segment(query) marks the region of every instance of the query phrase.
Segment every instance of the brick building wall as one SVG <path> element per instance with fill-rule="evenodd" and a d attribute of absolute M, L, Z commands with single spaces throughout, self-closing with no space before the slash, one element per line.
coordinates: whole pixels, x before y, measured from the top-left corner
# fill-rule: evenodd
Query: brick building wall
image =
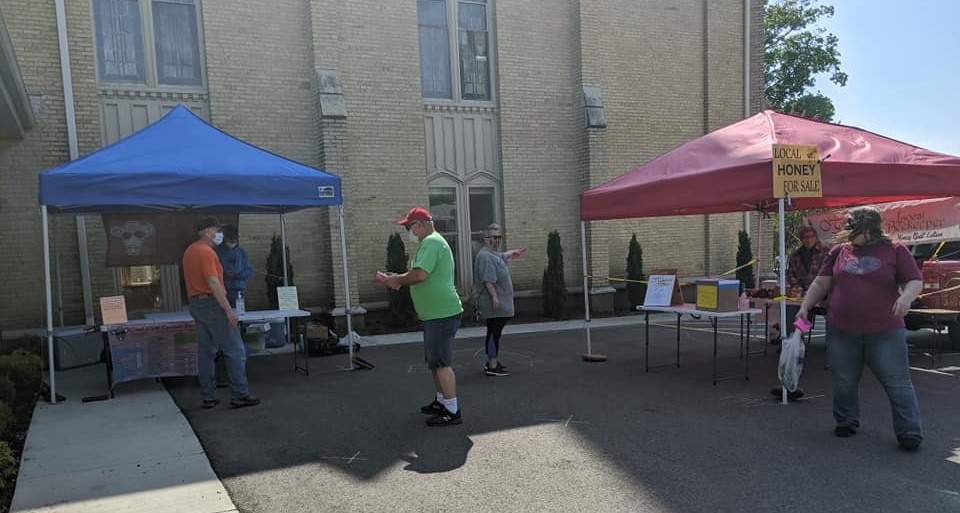
<path fill-rule="evenodd" d="M 547 233 L 558 229 L 563 240 L 568 287 L 580 285 L 579 193 L 702 134 L 742 118 L 743 1 L 669 0 L 502 0 L 490 2 L 495 21 L 492 27 L 504 223 L 509 247 L 527 246 L 530 252 L 511 266 L 518 291 L 538 291 L 546 260 Z M 225 131 L 275 153 L 341 175 L 353 303 L 367 305 L 385 301 L 385 291 L 371 276 L 385 264 L 387 237 L 399 229 L 394 222 L 411 206 L 428 204 L 425 170 L 424 104 L 421 96 L 416 2 L 391 0 L 297 0 L 200 2 L 210 121 Z M 4 282 L 0 296 L 0 330 L 40 325 L 43 309 L 40 221 L 37 211 L 37 172 L 68 160 L 64 107 L 53 1 L 0 0 L 28 90 L 40 107 L 37 126 L 21 141 L 0 141 L 0 168 L 5 175 L 0 206 L 0 235 L 5 241 L 0 267 Z M 623 276 L 629 235 L 637 232 L 643 248 L 645 268 L 674 267 L 686 276 L 721 272 L 734 266 L 739 214 L 593 223 L 592 261 L 610 265 L 593 273 Z M 301 305 L 343 306 L 337 210 L 308 209 L 286 216 L 286 229 Z M 66 2 L 80 155 L 101 147 L 102 136 L 90 0 Z M 84 322 L 76 229 L 72 216 L 53 220 L 67 324 Z M 241 239 L 256 269 L 263 270 L 272 234 L 280 232 L 277 216 L 242 215 Z M 105 237 L 98 217 L 87 218 L 93 297 L 114 294 L 114 272 L 104 268 Z M 341 78 L 346 118 L 324 118 L 317 104 L 315 80 L 318 70 L 336 70 Z M 584 127 L 583 85 L 601 87 L 608 127 L 587 133 Z M 762 2 L 754 2 L 753 112 L 759 108 Z M 262 273 L 249 280 L 248 308 L 262 308 L 267 304 Z"/>

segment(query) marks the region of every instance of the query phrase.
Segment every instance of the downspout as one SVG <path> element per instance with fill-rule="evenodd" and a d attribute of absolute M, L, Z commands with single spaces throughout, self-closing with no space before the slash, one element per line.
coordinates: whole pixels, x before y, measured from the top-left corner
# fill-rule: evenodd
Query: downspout
<path fill-rule="evenodd" d="M 709 0 L 702 1 L 702 30 L 703 38 L 702 42 L 703 62 L 703 126 L 702 130 L 704 135 L 710 133 L 711 128 L 710 121 L 710 67 L 709 48 L 710 44 L 709 39 Z M 709 277 L 711 273 L 711 241 L 712 237 L 711 230 L 711 218 L 709 213 L 703 214 L 704 230 L 703 234 L 704 238 L 704 274 Z"/>
<path fill-rule="evenodd" d="M 750 47 L 751 43 L 750 33 L 751 27 L 751 4 L 750 0 L 744 0 L 743 35 L 743 46 L 744 50 L 743 61 L 743 119 L 750 117 L 750 93 L 751 51 Z M 750 212 L 743 212 L 743 229 L 749 237 L 750 234 Z"/>
<path fill-rule="evenodd" d="M 70 161 L 76 160 L 78 156 L 78 149 L 75 110 L 66 23 L 66 18 L 64 0 L 55 0 L 56 18 L 64 96 L 69 155 Z M 76 225 L 84 306 L 85 324 L 90 325 L 94 324 L 93 308 L 87 236 L 85 228 L 85 217 L 80 215 L 76 217 Z"/>

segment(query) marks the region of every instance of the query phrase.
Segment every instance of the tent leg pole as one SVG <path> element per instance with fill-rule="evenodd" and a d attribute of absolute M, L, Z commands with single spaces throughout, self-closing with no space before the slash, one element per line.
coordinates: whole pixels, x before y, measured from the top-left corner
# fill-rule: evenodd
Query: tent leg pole
<path fill-rule="evenodd" d="M 779 232 L 779 260 L 780 264 L 779 275 L 779 284 L 781 297 L 787 295 L 786 286 L 786 267 L 788 259 L 785 254 L 785 201 L 781 197 L 778 202 Z M 786 305 L 786 301 L 780 301 L 780 331 L 781 341 L 787 333 Z M 788 404 L 786 389 L 782 387 L 782 404 Z"/>
<path fill-rule="evenodd" d="M 585 231 L 585 221 L 581 221 L 580 227 L 582 254 L 583 286 L 585 318 L 585 331 L 587 343 L 587 352 L 581 356 L 583 360 L 589 362 L 602 362 L 607 360 L 607 355 L 596 354 L 592 354 L 591 325 L 590 307 L 589 296 L 589 275 L 587 261 L 587 251 Z"/>
<path fill-rule="evenodd" d="M 589 299 L 589 289 L 588 287 L 589 281 L 588 277 L 589 273 L 587 261 L 587 253 L 585 231 L 585 221 L 581 221 L 580 226 L 582 257 L 583 281 L 585 320 L 587 347 L 587 354 L 592 354 L 591 329 L 590 320 L 591 322 Z"/>
<path fill-rule="evenodd" d="M 345 221 L 344 208 L 341 203 L 338 207 L 339 224 L 341 247 L 341 255 L 343 267 L 343 277 L 345 300 L 345 312 L 348 336 L 349 356 L 348 369 L 354 370 L 354 344 L 352 324 L 352 310 L 350 290 L 349 273 L 348 261 L 345 237 Z"/>
<path fill-rule="evenodd" d="M 51 290 L 52 290 L 49 245 L 48 214 L 46 205 L 41 207 L 44 265 L 44 273 L 45 289 L 46 295 L 45 299 L 47 327 L 48 367 L 50 394 L 49 402 L 56 405 L 57 399 L 54 356 L 53 318 Z"/>

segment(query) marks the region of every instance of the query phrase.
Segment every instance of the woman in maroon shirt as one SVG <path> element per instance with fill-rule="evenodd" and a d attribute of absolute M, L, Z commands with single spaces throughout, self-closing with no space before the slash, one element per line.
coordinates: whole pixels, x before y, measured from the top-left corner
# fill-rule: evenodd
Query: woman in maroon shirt
<path fill-rule="evenodd" d="M 807 319 L 809 310 L 829 294 L 827 320 L 827 357 L 834 380 L 833 413 L 836 424 L 834 432 L 837 437 L 850 437 L 859 427 L 859 387 L 864 365 L 870 368 L 884 388 L 891 406 L 894 432 L 901 449 L 916 451 L 922 442 L 922 425 L 917 398 L 910 376 L 904 323 L 903 319 L 922 287 L 921 274 L 909 250 L 901 244 L 895 243 L 883 232 L 880 212 L 875 207 L 859 207 L 850 210 L 845 228 L 837 237 L 845 241 L 831 249 L 795 317 Z"/>

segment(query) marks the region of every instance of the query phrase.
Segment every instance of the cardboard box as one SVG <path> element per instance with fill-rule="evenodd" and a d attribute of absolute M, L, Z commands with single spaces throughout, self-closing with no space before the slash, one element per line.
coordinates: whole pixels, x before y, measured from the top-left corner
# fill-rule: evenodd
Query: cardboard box
<path fill-rule="evenodd" d="M 696 308 L 700 310 L 704 310 L 725 312 L 738 310 L 740 286 L 739 280 L 715 280 L 697 280 L 696 285 Z"/>

